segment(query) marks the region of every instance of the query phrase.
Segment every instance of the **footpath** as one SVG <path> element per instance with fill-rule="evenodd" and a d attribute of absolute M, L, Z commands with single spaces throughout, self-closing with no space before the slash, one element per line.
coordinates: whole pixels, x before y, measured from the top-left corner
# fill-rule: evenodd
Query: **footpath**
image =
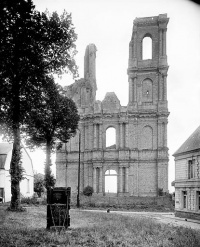
<path fill-rule="evenodd" d="M 110 213 L 113 214 L 118 214 L 127 216 L 131 217 L 138 216 L 143 217 L 147 217 L 153 219 L 158 222 L 168 224 L 168 225 L 179 226 L 185 227 L 193 229 L 198 230 L 200 231 L 200 221 L 191 219 L 188 219 L 176 217 L 175 216 L 173 212 L 147 212 L 121 211 L 116 211 L 110 210 Z M 79 209 L 82 211 L 91 211 L 96 212 L 107 213 L 107 210 L 87 210 L 85 209 L 83 210 Z"/>

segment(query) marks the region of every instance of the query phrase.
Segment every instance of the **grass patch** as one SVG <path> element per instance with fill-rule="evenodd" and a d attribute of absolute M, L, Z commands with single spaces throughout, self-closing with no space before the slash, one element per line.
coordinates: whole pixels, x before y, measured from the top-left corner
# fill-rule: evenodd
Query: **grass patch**
<path fill-rule="evenodd" d="M 28 207 L 26 212 L 12 212 L 6 211 L 6 207 L 0 205 L 0 246 L 4 247 L 33 246 L 42 246 L 53 247 L 57 246 L 61 247 L 68 246 L 84 246 L 88 247 L 107 246 L 112 247 L 119 246 L 124 247 L 141 246 L 178 247 L 196 247 L 200 246 L 200 238 L 197 231 L 180 227 L 173 227 L 168 225 L 155 223 L 153 220 L 145 218 L 121 216 L 121 215 L 73 210 L 70 211 L 71 221 L 71 227 L 66 231 L 56 232 L 46 231 L 46 206 L 33 207 Z"/>

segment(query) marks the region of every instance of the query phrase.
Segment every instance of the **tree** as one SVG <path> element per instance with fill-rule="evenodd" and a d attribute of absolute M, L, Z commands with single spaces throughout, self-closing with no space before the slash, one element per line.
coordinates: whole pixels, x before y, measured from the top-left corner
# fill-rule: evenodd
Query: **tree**
<path fill-rule="evenodd" d="M 78 127 L 79 117 L 76 105 L 72 100 L 65 96 L 65 92 L 62 87 L 53 83 L 53 78 L 48 78 L 49 82 L 47 87 L 44 92 L 42 100 L 38 103 L 36 108 L 29 112 L 29 118 L 27 118 L 26 131 L 25 131 L 28 135 L 26 142 L 28 146 L 32 147 L 37 146 L 39 147 L 45 145 L 46 147 L 45 179 L 46 188 L 52 186 L 51 164 L 51 152 L 57 148 L 61 148 L 62 142 L 66 143 L 71 137 L 75 135 Z"/>
<path fill-rule="evenodd" d="M 44 175 L 39 173 L 35 173 L 34 176 L 34 192 L 36 192 L 39 198 L 40 196 L 41 198 L 41 194 L 46 191 L 47 187 L 47 184 L 51 186 L 52 187 L 54 187 L 55 183 L 55 179 L 52 173 L 48 178 L 48 182 L 46 182 L 45 177 Z"/>
<path fill-rule="evenodd" d="M 87 186 L 83 189 L 83 193 L 84 195 L 89 197 L 90 195 L 91 197 L 94 191 L 92 187 L 88 185 L 89 186 Z"/>
<path fill-rule="evenodd" d="M 41 198 L 41 194 L 45 191 L 44 180 L 44 176 L 41 174 L 38 173 L 34 174 L 34 192 L 36 192 L 39 198 L 40 196 Z"/>
<path fill-rule="evenodd" d="M 0 68 L 0 119 L 1 131 L 5 134 L 8 139 L 13 141 L 13 146 L 12 157 L 10 166 L 11 182 L 11 191 L 12 195 L 11 200 L 10 209 L 17 210 L 20 208 L 20 191 L 19 184 L 22 178 L 22 174 L 20 166 L 20 147 L 22 127 L 24 124 L 28 114 L 31 111 L 42 96 L 44 88 L 46 88 L 49 81 L 45 78 L 52 73 L 60 74 L 66 71 L 70 71 L 75 77 L 77 69 L 74 59 L 76 52 L 74 43 L 77 39 L 72 22 L 71 16 L 65 12 L 59 17 L 57 13 L 50 14 L 48 13 L 40 13 L 34 10 L 32 0 L 2 0 L 0 3 Z"/>

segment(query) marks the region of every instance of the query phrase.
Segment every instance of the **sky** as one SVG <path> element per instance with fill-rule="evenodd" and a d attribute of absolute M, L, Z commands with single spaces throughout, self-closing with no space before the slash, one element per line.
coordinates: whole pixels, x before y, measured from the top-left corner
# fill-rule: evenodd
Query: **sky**
<path fill-rule="evenodd" d="M 101 101 L 104 99 L 106 92 L 115 92 L 122 106 L 128 105 L 128 75 L 127 77 L 129 43 L 132 35 L 133 20 L 137 17 L 148 17 L 166 13 L 169 18 L 167 33 L 167 49 L 168 63 L 169 67 L 167 81 L 167 87 L 168 107 L 170 114 L 168 120 L 169 173 L 169 190 L 173 191 L 171 184 L 175 177 L 174 159 L 172 155 L 193 132 L 200 124 L 200 61 L 200 7 L 191 1 L 185 0 L 55 0 L 33 0 L 37 10 L 44 11 L 47 9 L 51 12 L 56 11 L 60 14 L 65 10 L 72 15 L 72 19 L 78 38 L 76 43 L 76 47 L 78 52 L 75 59 L 79 69 L 80 78 L 83 78 L 84 60 L 85 47 L 92 42 L 97 46 L 96 63 L 96 76 L 98 89 L 96 99 Z M 43 151 L 39 150 L 36 152 L 30 152 L 35 170 L 43 173 L 45 156 Z M 67 86 L 74 82 L 69 75 L 64 75 L 57 82 L 63 86 Z M 55 175 L 55 164 L 51 167 Z M 55 162 L 55 155 L 53 155 L 53 162 Z"/>

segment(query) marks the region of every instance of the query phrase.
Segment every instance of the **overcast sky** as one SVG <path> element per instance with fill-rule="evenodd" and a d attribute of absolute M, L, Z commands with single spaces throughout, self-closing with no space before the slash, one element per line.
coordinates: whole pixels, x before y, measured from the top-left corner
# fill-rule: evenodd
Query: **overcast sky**
<path fill-rule="evenodd" d="M 127 77 L 129 43 L 132 35 L 133 20 L 137 17 L 144 17 L 155 16 L 166 13 L 170 19 L 168 24 L 167 37 L 167 54 L 169 67 L 167 81 L 168 91 L 168 106 L 170 114 L 168 121 L 168 143 L 170 159 L 169 164 L 169 190 L 173 190 L 170 185 L 174 178 L 174 159 L 172 155 L 189 136 L 200 124 L 200 29 L 200 7 L 191 1 L 183 0 L 55 0 L 33 0 L 37 10 L 44 11 L 47 9 L 51 12 L 56 11 L 60 14 L 65 10 L 72 14 L 72 19 L 78 38 L 76 44 L 78 53 L 76 56 L 76 61 L 79 68 L 79 74 L 81 79 L 83 76 L 84 62 L 84 55 L 86 46 L 90 43 L 94 43 L 97 47 L 96 68 L 97 85 L 98 89 L 97 94 L 97 100 L 102 100 L 107 92 L 115 92 L 123 106 L 126 106 L 128 102 L 128 75 Z M 39 172 L 43 172 L 43 166 L 45 157 L 42 152 L 30 153 L 34 164 L 34 169 Z M 64 86 L 73 83 L 72 79 L 67 76 L 63 76 L 59 82 Z M 52 170 L 55 171 L 55 165 Z"/>

